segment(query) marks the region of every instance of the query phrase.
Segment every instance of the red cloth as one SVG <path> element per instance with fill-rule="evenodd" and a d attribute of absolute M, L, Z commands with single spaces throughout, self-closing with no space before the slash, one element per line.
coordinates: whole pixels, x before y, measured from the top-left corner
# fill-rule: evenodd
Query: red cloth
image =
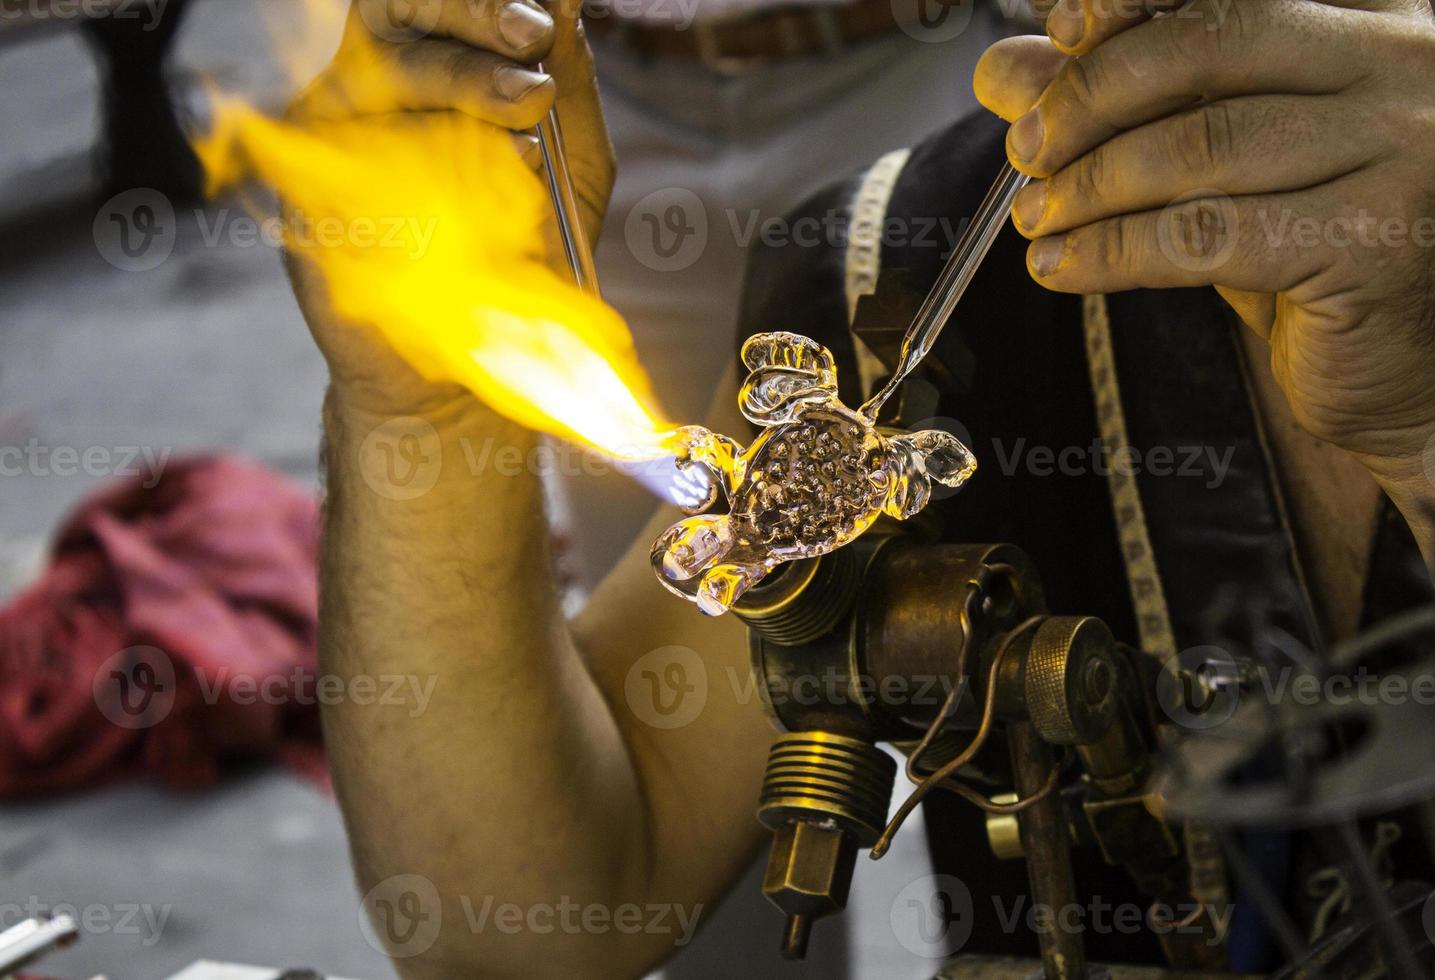
<path fill-rule="evenodd" d="M 59 532 L 51 563 L 40 579 L 0 612 L 0 794 L 15 797 L 71 790 L 125 778 L 154 777 L 176 785 L 203 785 L 217 780 L 222 762 L 237 758 L 278 758 L 322 779 L 323 760 L 314 695 L 317 627 L 317 503 L 309 492 L 260 466 L 228 456 L 172 460 L 157 482 L 144 477 L 110 486 L 83 502 Z"/>

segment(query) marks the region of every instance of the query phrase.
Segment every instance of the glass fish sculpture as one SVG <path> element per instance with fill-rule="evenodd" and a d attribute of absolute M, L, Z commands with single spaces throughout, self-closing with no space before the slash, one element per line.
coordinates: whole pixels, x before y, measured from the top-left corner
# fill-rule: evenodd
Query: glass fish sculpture
<path fill-rule="evenodd" d="M 685 427 L 674 436 L 679 469 L 704 468 L 710 477 L 707 498 L 684 511 L 692 515 L 670 527 L 654 541 L 650 560 L 662 585 L 697 604 L 704 613 L 719 616 L 781 563 L 827 554 L 857 539 L 884 513 L 903 520 L 921 511 L 930 499 L 932 481 L 952 488 L 964 484 L 977 470 L 976 458 L 958 438 L 939 429 L 891 436 L 878 430 L 873 418 L 848 408 L 839 399 L 834 357 L 824 346 L 798 334 L 777 332 L 754 335 L 743 347 L 741 357 L 749 372 L 738 397 L 743 416 L 764 429 L 748 447 L 698 425 Z M 729 505 L 727 514 L 705 514 L 722 492 Z"/>

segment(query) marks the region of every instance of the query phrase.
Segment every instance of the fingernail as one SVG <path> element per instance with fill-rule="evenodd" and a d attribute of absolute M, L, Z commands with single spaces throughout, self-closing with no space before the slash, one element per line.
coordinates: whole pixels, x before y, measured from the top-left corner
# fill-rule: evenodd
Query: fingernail
<path fill-rule="evenodd" d="M 1047 198 L 1046 181 L 1037 181 L 1022 190 L 1015 199 L 1013 210 L 1014 216 L 1019 227 L 1028 232 L 1038 227 L 1045 215 Z"/>
<path fill-rule="evenodd" d="M 496 85 L 501 94 L 510 101 L 517 102 L 548 79 L 548 75 L 515 67 L 506 66 L 498 69 L 496 76 Z"/>
<path fill-rule="evenodd" d="M 1050 276 L 1058 269 L 1064 256 L 1066 243 L 1064 237 L 1055 236 L 1041 239 L 1032 245 L 1030 252 L 1030 261 L 1033 270 L 1038 277 L 1044 278 Z"/>
<path fill-rule="evenodd" d="M 1017 120 L 1010 130 L 1009 139 L 1010 149 L 1020 162 L 1028 162 L 1034 158 L 1041 148 L 1044 138 L 1044 127 L 1039 105 Z"/>
<path fill-rule="evenodd" d="M 1052 40 L 1062 47 L 1074 48 L 1081 42 L 1086 30 L 1086 20 L 1081 0 L 1063 0 L 1050 13 L 1047 20 L 1047 31 Z"/>
<path fill-rule="evenodd" d="M 511 2 L 504 5 L 499 15 L 498 24 L 499 31 L 505 41 L 516 50 L 524 50 L 538 43 L 553 29 L 554 24 L 552 18 L 544 12 L 520 2 Z"/>

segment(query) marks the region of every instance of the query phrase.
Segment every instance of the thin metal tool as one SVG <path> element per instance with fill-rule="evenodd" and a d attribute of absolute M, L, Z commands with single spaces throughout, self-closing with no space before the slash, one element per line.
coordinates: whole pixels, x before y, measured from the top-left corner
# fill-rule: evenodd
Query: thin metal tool
<path fill-rule="evenodd" d="M 26 919 L 0 933 L 0 976 L 7 976 L 57 948 L 70 944 L 78 938 L 79 930 L 75 921 L 67 914 Z"/>
<path fill-rule="evenodd" d="M 1017 171 L 1007 161 L 972 219 L 904 337 L 898 365 L 888 382 L 860 408 L 860 413 L 868 419 L 875 419 L 882 406 L 931 350 L 1006 221 L 1018 193 L 1031 179 Z"/>
<path fill-rule="evenodd" d="M 596 296 L 599 292 L 596 270 L 591 249 L 583 230 L 578 200 L 569 166 L 556 106 L 536 128 L 547 178 L 548 187 L 565 253 L 575 281 L 579 287 Z M 536 70 L 543 71 L 540 64 Z"/>

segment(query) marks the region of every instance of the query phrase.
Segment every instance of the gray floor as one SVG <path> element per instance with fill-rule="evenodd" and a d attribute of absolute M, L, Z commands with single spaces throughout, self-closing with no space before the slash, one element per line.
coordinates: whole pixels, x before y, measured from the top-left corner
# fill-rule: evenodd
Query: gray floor
<path fill-rule="evenodd" d="M 28 459 L 21 471 L 0 476 L 0 599 L 22 585 L 40 565 L 49 531 L 78 498 L 125 471 L 179 453 L 224 449 L 242 452 L 315 487 L 318 413 L 325 376 L 270 247 L 205 244 L 193 214 L 180 213 L 174 256 L 156 269 L 137 273 L 112 266 L 95 249 L 91 154 L 97 128 L 95 72 L 77 37 L 65 34 L 0 50 L 0 284 L 0 446 L 67 447 L 105 463 L 65 476 L 47 456 Z M 362 936 L 339 820 L 332 800 L 281 770 L 249 775 L 210 792 L 180 794 L 142 785 L 0 810 L 0 925 L 30 905 L 65 903 L 97 917 L 79 945 L 45 964 L 56 975 L 156 980 L 201 957 L 288 966 L 310 965 L 330 973 L 377 980 L 394 974 Z M 783 964 L 774 954 L 781 920 L 757 895 L 757 868 L 741 883 L 698 941 L 668 972 L 671 978 L 912 977 L 930 975 L 929 964 L 902 953 L 887 922 L 895 893 L 925 871 L 919 827 L 876 873 L 863 862 L 848 923 L 819 925 L 813 961 L 804 968 Z M 269 56 L 258 9 L 281 0 L 211 0 L 197 8 L 181 44 L 181 63 L 274 106 L 288 91 Z M 726 352 L 730 333 L 703 338 L 706 350 Z M 669 336 L 666 344 L 691 360 L 696 349 Z"/>
<path fill-rule="evenodd" d="M 70 474 L 49 455 L 34 454 L 0 478 L 0 596 L 17 589 L 39 565 L 50 529 L 79 498 L 109 480 L 177 453 L 230 449 L 257 458 L 308 485 L 316 486 L 317 421 L 325 374 L 270 247 L 206 247 L 192 214 L 181 213 L 173 258 L 142 274 L 113 267 L 96 250 L 91 157 L 97 130 L 95 71 L 77 36 L 66 32 L 0 51 L 0 224 L 0 446 L 69 447 L 101 463 Z M 386 959 L 363 940 L 338 812 L 331 798 L 284 771 L 251 774 L 209 792 L 179 794 L 145 785 L 3 809 L 0 813 L 0 924 L 10 924 L 31 906 L 67 906 L 90 918 L 79 944 L 43 964 L 55 976 L 88 977 L 102 972 L 111 980 L 157 980 L 201 957 L 276 965 L 311 965 L 335 974 L 375 980 L 395 976 Z M 252 2 L 204 3 L 183 39 L 183 60 L 274 104 L 283 96 Z"/>
<path fill-rule="evenodd" d="M 75 946 L 44 961 L 42 970 L 57 977 L 89 977 L 102 972 L 109 980 L 155 980 L 175 974 L 199 957 L 289 967 L 311 966 L 335 975 L 378 980 L 395 976 L 387 960 L 361 933 L 358 901 L 347 873 L 347 855 L 338 815 L 331 799 L 282 771 L 266 771 L 230 781 L 212 792 L 177 795 L 156 787 L 132 786 L 55 803 L 8 807 L 4 816 L 0 870 L 6 894 L 0 900 L 8 922 L 25 902 L 57 908 L 90 923 Z"/>

